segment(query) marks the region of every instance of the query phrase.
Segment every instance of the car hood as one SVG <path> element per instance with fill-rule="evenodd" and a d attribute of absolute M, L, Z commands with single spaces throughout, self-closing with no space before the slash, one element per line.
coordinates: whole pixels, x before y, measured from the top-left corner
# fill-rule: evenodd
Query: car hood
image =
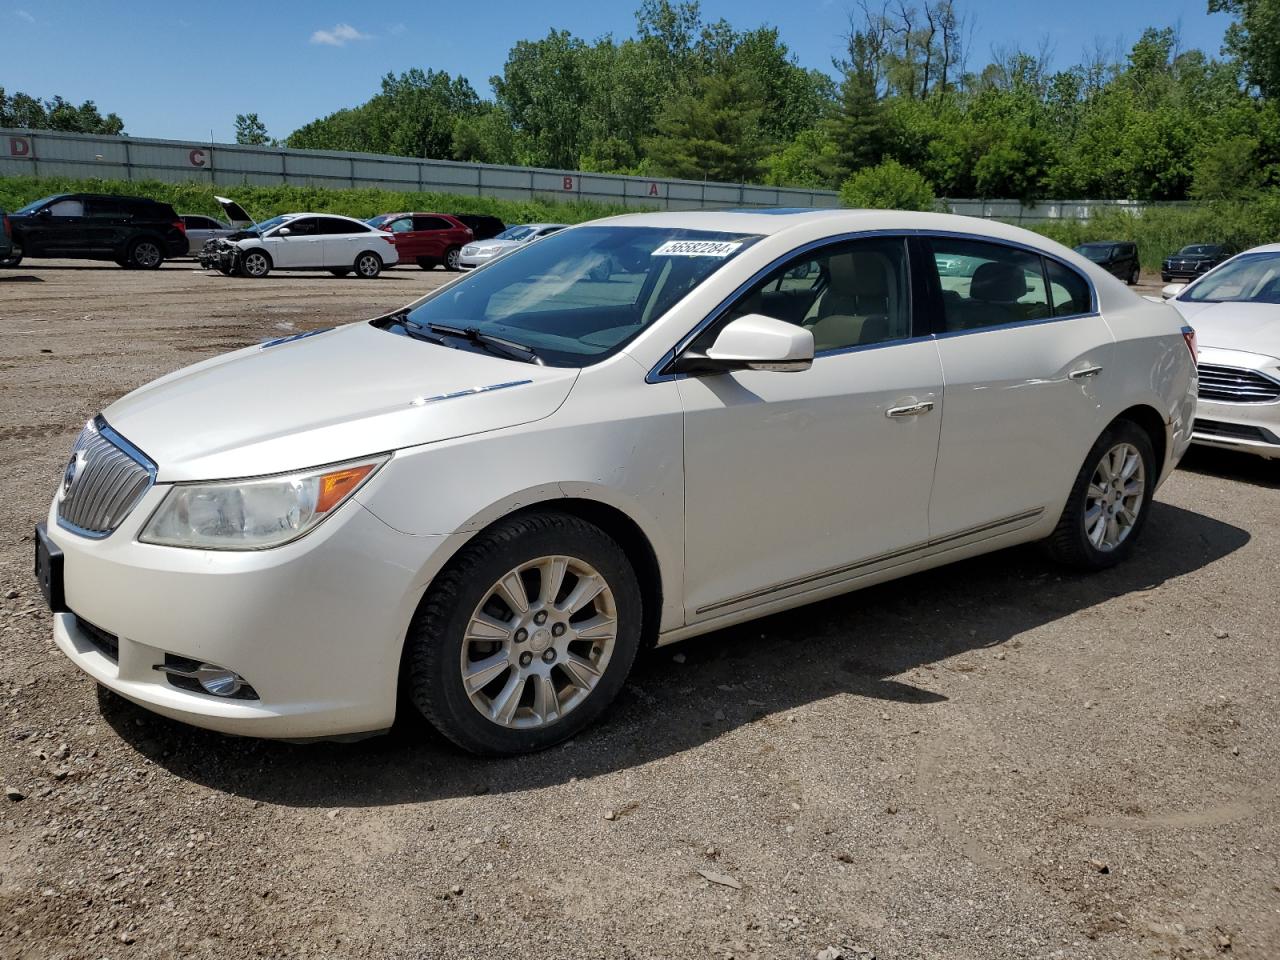
<path fill-rule="evenodd" d="M 1175 300 L 1171 303 L 1196 331 L 1197 341 L 1200 346 L 1280 357 L 1280 305 L 1256 303 L 1214 303 Z"/>
<path fill-rule="evenodd" d="M 213 480 L 285 472 L 532 422 L 550 415 L 564 402 L 577 376 L 577 369 L 545 367 L 418 341 L 361 323 L 276 340 L 217 357 L 162 377 L 110 405 L 102 413 L 110 425 L 158 464 L 158 481 Z"/>

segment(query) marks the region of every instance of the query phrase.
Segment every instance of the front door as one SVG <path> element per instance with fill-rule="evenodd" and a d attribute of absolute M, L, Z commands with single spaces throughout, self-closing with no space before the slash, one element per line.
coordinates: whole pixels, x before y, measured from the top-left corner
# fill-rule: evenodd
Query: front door
<path fill-rule="evenodd" d="M 930 242 L 936 274 L 938 347 L 945 376 L 946 407 L 931 507 L 931 537 L 938 539 L 981 526 L 997 532 L 1033 523 L 1046 511 L 1060 511 L 1079 468 L 1104 427 L 1098 388 L 1108 375 L 1115 342 L 1105 322 L 1093 307 L 1091 287 L 1081 274 L 1057 261 L 1019 248 L 959 238 L 934 237 Z"/>
<path fill-rule="evenodd" d="M 274 265 L 278 268 L 320 268 L 325 266 L 317 221 L 315 217 L 302 217 L 290 221 L 275 231 L 274 235 L 264 241 Z M 281 232 L 286 229 L 290 232 L 286 235 Z"/>
<path fill-rule="evenodd" d="M 904 548 L 923 547 L 928 539 L 928 507 L 942 419 L 942 372 L 935 343 L 913 329 L 912 290 L 905 239 L 879 238 L 842 242 L 797 256 L 744 295 L 693 346 L 703 350 L 724 322 L 745 314 L 763 314 L 805 326 L 814 334 L 816 355 L 812 368 L 802 372 L 743 371 L 682 378 L 678 386 L 685 411 L 686 521 L 686 606 L 690 623 L 804 593 L 891 565 Z"/>

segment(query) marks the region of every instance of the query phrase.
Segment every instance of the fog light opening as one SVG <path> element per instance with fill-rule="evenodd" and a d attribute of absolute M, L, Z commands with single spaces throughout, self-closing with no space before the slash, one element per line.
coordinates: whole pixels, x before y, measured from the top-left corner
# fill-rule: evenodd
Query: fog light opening
<path fill-rule="evenodd" d="M 169 655 L 165 664 L 157 664 L 153 668 L 172 677 L 181 678 L 178 684 L 185 687 L 180 681 L 189 681 L 192 690 L 198 688 L 205 693 L 222 698 L 245 697 L 256 699 L 257 695 L 242 677 L 234 671 L 210 663 L 194 661 Z"/>

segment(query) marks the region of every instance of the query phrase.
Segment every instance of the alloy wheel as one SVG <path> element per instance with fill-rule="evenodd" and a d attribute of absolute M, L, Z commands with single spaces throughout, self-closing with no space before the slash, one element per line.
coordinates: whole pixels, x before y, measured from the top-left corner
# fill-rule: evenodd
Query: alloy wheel
<path fill-rule="evenodd" d="M 446 265 L 449 270 L 456 270 L 458 266 L 460 258 L 460 251 L 457 249 L 451 249 L 447 252 L 446 259 Z"/>
<path fill-rule="evenodd" d="M 1104 454 L 1096 467 L 1086 492 L 1086 507 L 1084 517 L 1085 530 L 1089 540 L 1095 549 L 1106 553 L 1114 550 L 1129 537 L 1133 530 L 1144 501 L 1146 492 L 1145 471 L 1142 455 L 1134 445 L 1124 441 L 1114 446 Z"/>
<path fill-rule="evenodd" d="M 137 244 L 134 249 L 133 259 L 137 265 L 146 268 L 154 268 L 160 261 L 162 256 L 160 250 L 153 242 L 144 241 Z"/>
<path fill-rule="evenodd" d="M 357 269 L 362 276 L 369 278 L 377 276 L 379 269 L 379 264 L 376 258 L 371 254 L 366 254 L 359 259 L 357 265 Z"/>
<path fill-rule="evenodd" d="M 252 277 L 261 277 L 265 275 L 269 269 L 267 258 L 263 254 L 256 252 L 250 252 L 245 258 L 243 262 L 245 272 Z"/>
<path fill-rule="evenodd" d="M 512 569 L 489 588 L 468 622 L 461 650 L 460 668 L 462 684 L 473 706 L 491 722 L 507 728 L 540 728 L 557 721 L 584 702 L 603 677 L 619 635 L 614 593 L 604 577 L 588 563 L 572 557 L 558 555 L 537 558 Z"/>

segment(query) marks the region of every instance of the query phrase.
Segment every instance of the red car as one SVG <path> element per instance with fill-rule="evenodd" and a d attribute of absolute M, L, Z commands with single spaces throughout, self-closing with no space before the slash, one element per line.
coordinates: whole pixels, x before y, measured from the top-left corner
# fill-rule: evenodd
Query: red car
<path fill-rule="evenodd" d="M 370 226 L 391 233 L 401 263 L 416 261 L 421 268 L 429 270 L 440 264 L 448 270 L 459 270 L 458 261 L 462 246 L 473 240 L 473 231 L 454 217 L 443 214 L 414 212 L 382 214 L 367 221 Z"/>

